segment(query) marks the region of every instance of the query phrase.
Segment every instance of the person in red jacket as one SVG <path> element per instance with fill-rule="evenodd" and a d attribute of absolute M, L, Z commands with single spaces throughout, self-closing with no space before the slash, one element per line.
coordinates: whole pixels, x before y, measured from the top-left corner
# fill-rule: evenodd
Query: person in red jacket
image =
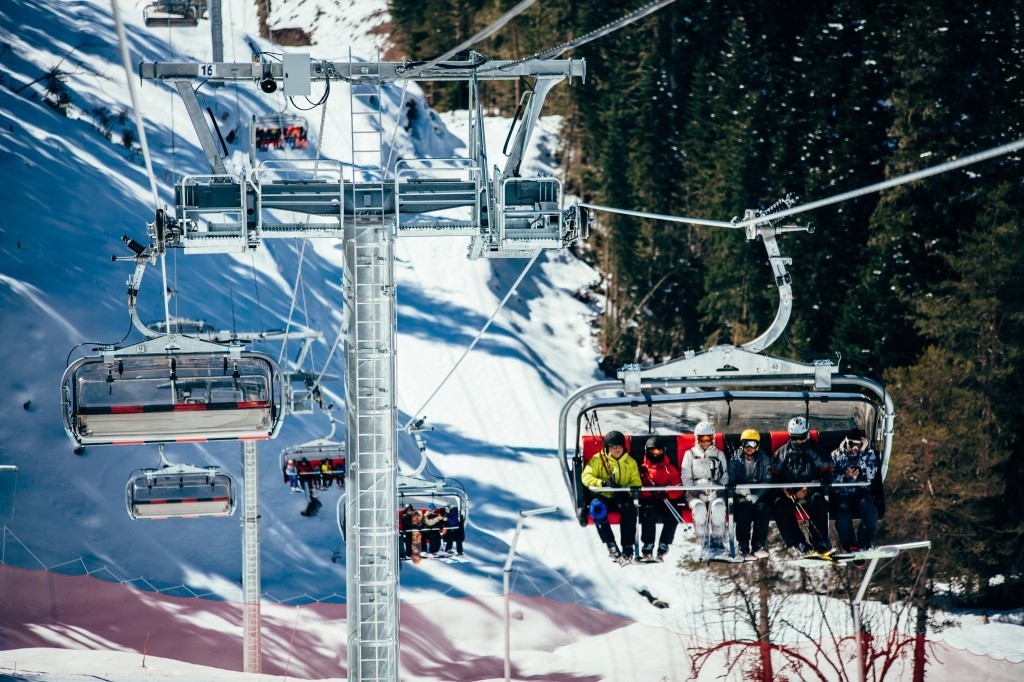
<path fill-rule="evenodd" d="M 683 490 L 659 491 L 642 491 L 640 497 L 640 521 L 641 525 L 642 559 L 649 561 L 653 559 L 656 523 L 663 523 L 657 551 L 657 560 L 662 561 L 673 539 L 678 524 L 676 518 L 667 505 L 674 503 L 683 496 Z M 664 449 L 654 436 L 646 441 L 644 458 L 639 468 L 643 486 L 681 486 L 681 478 L 678 469 L 666 458 Z"/>

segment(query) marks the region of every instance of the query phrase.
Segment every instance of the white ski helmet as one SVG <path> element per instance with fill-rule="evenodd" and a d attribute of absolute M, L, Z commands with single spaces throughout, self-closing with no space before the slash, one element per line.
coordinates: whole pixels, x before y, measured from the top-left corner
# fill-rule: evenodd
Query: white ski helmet
<path fill-rule="evenodd" d="M 807 420 L 803 417 L 798 416 L 791 419 L 788 424 L 788 434 L 791 436 L 801 436 L 806 435 L 809 431 Z"/>
<path fill-rule="evenodd" d="M 700 421 L 695 427 L 693 432 L 695 437 L 706 436 L 714 436 L 715 432 L 714 426 L 709 421 Z"/>

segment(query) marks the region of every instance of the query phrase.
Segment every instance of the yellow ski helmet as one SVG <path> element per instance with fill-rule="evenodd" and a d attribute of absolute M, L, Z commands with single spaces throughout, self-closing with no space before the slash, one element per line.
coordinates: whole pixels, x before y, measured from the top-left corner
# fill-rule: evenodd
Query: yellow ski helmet
<path fill-rule="evenodd" d="M 741 433 L 740 437 L 740 441 L 748 441 L 746 440 L 760 441 L 760 435 L 756 430 L 752 429 L 746 429 Z"/>

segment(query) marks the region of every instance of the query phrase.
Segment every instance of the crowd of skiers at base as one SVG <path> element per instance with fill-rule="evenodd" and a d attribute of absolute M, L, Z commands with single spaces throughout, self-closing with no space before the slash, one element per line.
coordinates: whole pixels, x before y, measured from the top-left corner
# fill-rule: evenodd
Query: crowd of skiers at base
<path fill-rule="evenodd" d="M 326 457 L 320 460 L 317 465 L 313 465 L 307 457 L 303 457 L 297 460 L 293 459 L 287 459 L 283 467 L 284 479 L 291 487 L 291 491 L 296 493 L 305 491 L 309 495 L 315 490 L 328 490 L 335 484 L 339 488 L 344 488 L 345 482 L 345 460 L 341 459 L 339 466 L 335 467 L 332 459 Z"/>
<path fill-rule="evenodd" d="M 435 556 L 464 556 L 464 547 L 465 531 L 464 520 L 457 506 L 453 505 L 439 507 L 432 505 L 426 510 L 415 509 L 412 504 L 406 504 L 399 517 L 400 553 L 400 560 L 410 560 L 413 556 L 414 531 L 420 531 L 420 556 L 429 558 Z"/>
<path fill-rule="evenodd" d="M 729 457 L 714 445 L 715 428 L 706 420 L 697 424 L 694 430 L 696 444 L 682 455 L 680 471 L 670 463 L 656 437 L 647 440 L 642 462 L 625 455 L 625 435 L 614 430 L 604 436 L 605 448 L 591 458 L 582 473 L 582 484 L 588 488 L 639 488 L 639 492 L 598 491 L 589 508 L 600 539 L 607 544 L 610 556 L 621 563 L 634 561 L 638 513 L 641 529 L 641 561 L 662 560 L 672 541 L 679 520 L 673 506 L 684 494 L 683 490 L 646 491 L 647 486 L 725 486 L 725 490 L 685 490 L 685 500 L 692 513 L 697 544 L 711 555 L 722 553 L 728 538 L 726 497 L 731 497 L 738 555 L 750 561 L 769 557 L 766 547 L 770 521 L 773 517 L 785 545 L 801 554 L 827 558 L 833 553 L 828 531 L 829 495 L 834 501 L 836 531 L 842 550 L 853 553 L 871 548 L 880 512 L 869 485 L 855 486 L 841 484 L 873 482 L 878 469 L 878 459 L 862 430 L 853 427 L 830 457 L 822 457 L 811 438 L 807 419 L 796 416 L 788 422 L 789 441 L 770 455 L 762 446 L 759 433 L 754 428 L 742 431 L 739 448 Z M 608 511 L 620 512 L 621 552 L 608 520 Z M 794 514 L 798 506 L 806 512 L 809 532 L 805 535 Z M 793 488 L 757 488 L 764 483 L 793 483 Z M 655 549 L 655 529 L 658 522 L 664 524 Z M 819 488 L 798 485 L 818 481 Z M 854 518 L 861 520 L 855 532 Z"/>

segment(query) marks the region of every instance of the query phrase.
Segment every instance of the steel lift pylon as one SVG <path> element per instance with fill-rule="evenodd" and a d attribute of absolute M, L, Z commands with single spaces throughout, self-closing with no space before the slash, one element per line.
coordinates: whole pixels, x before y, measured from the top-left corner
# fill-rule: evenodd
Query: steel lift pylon
<path fill-rule="evenodd" d="M 287 54 L 282 62 L 226 63 L 142 63 L 139 72 L 143 79 L 172 81 L 182 96 L 214 174 L 185 176 L 175 184 L 175 218 L 162 215 L 149 228 L 153 238 L 191 253 L 245 252 L 268 238 L 336 238 L 345 242 L 345 267 L 343 287 L 347 447 L 346 550 L 348 643 L 348 680 L 399 680 L 398 650 L 397 463 L 397 422 L 395 358 L 396 319 L 393 240 L 402 235 L 437 236 L 468 235 L 470 258 L 532 257 L 541 249 L 562 249 L 588 234 L 590 217 L 579 205 L 563 209 L 561 183 L 552 177 L 522 177 L 523 155 L 549 89 L 563 80 L 586 76 L 583 60 L 492 61 L 472 52 L 470 60 L 421 65 L 397 62 L 328 62 Z M 345 81 L 356 88 L 350 96 L 353 156 L 348 179 L 341 162 L 304 160 L 264 162 L 236 176 L 226 172 L 189 82 L 197 79 L 256 83 L 265 92 L 273 92 L 282 81 L 286 94 L 308 95 L 312 81 Z M 356 154 L 364 155 L 376 120 L 378 140 L 382 86 L 401 80 L 467 81 L 470 88 L 470 133 L 468 158 L 422 163 L 409 159 L 392 169 L 382 162 L 374 170 L 360 157 L 357 174 Z M 504 168 L 488 166 L 478 88 L 480 81 L 526 78 L 536 79 L 511 143 Z M 246 671 L 258 672 L 258 556 L 246 555 Z M 258 510 L 247 494 L 243 507 L 248 552 L 258 552 Z M 255 457 L 245 457 L 245 491 L 254 485 Z M 453 219 L 451 209 L 462 209 L 463 215 Z"/>

